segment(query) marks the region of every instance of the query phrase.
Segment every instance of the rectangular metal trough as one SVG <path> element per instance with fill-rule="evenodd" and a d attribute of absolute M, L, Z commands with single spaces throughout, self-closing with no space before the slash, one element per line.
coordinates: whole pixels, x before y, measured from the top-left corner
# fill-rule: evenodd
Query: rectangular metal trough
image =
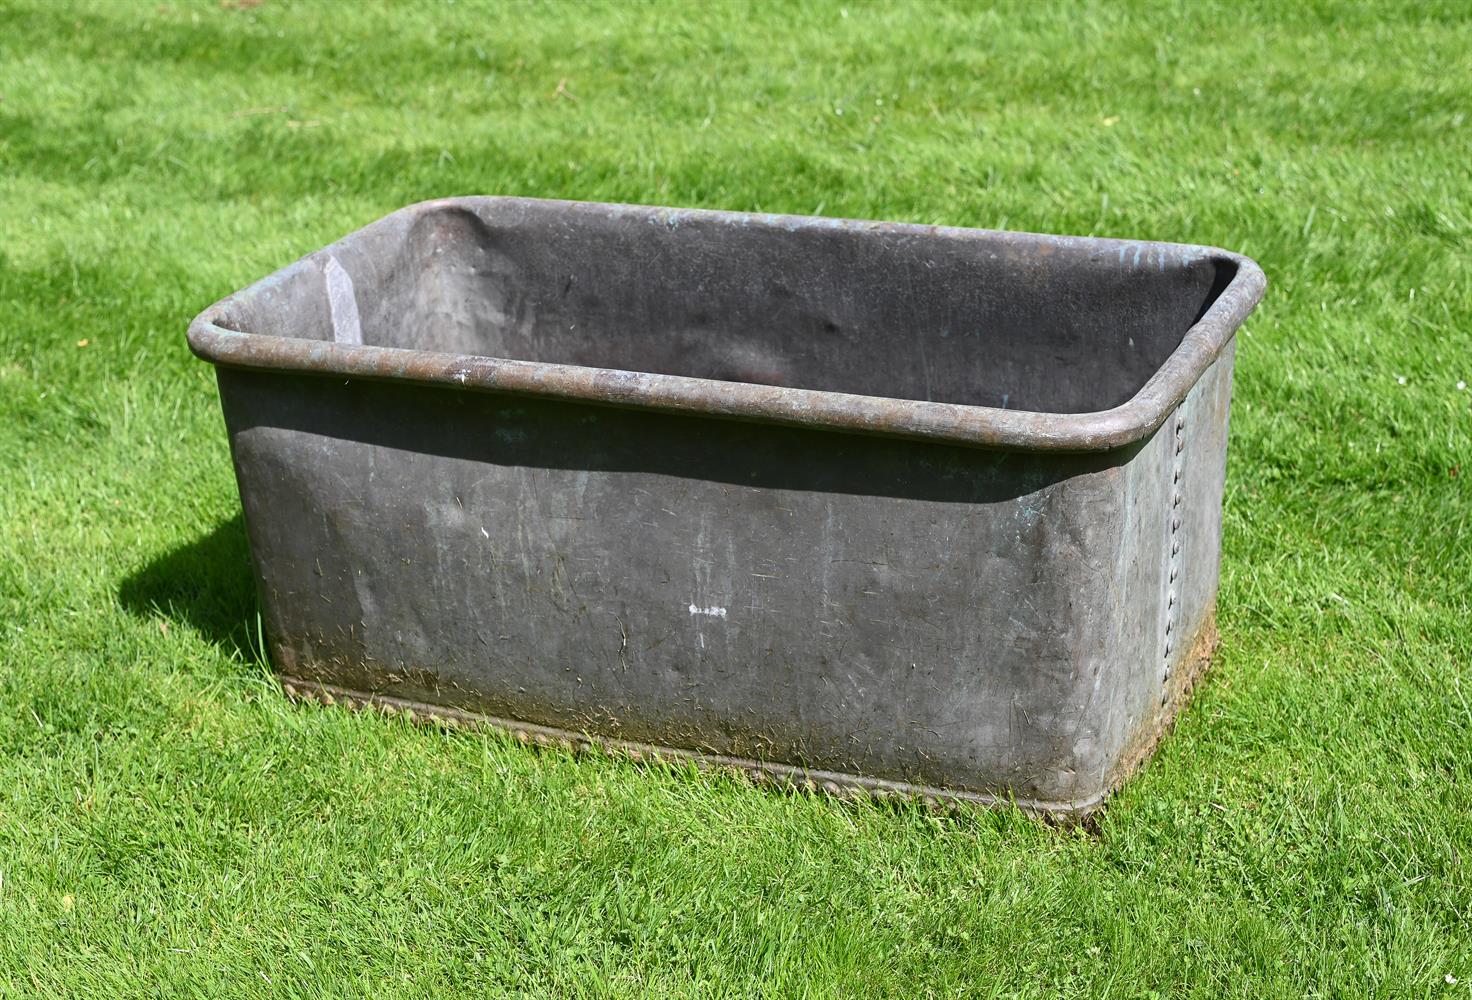
<path fill-rule="evenodd" d="M 1075 814 L 1095 807 L 1148 753 L 1212 649 L 1234 332 L 1262 295 L 1265 279 L 1250 259 L 1204 247 L 822 219 L 485 197 L 426 202 L 396 212 L 205 310 L 188 331 L 193 352 L 215 364 L 273 660 L 286 682 L 307 690 L 489 720 L 534 735 L 689 755 L 825 786 L 1015 802 L 1032 811 Z"/>

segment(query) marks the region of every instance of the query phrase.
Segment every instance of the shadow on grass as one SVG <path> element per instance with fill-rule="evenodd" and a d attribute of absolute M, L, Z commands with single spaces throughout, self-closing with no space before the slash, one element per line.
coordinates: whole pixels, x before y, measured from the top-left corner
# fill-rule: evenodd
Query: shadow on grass
<path fill-rule="evenodd" d="M 194 628 L 209 641 L 248 660 L 258 657 L 256 631 L 258 604 L 250 565 L 248 543 L 242 516 L 238 513 L 200 537 L 158 557 L 126 579 L 118 589 L 119 602 L 129 612 L 143 619 L 157 615 Z"/>

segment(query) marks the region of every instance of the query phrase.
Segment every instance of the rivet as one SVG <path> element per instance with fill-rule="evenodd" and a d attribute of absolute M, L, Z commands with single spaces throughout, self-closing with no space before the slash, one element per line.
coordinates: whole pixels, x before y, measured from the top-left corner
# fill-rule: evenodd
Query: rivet
<path fill-rule="evenodd" d="M 525 730 L 518 729 L 513 731 L 513 734 L 516 739 L 523 744 L 529 744 L 531 741 L 531 734 Z"/>
<path fill-rule="evenodd" d="M 1164 652 L 1167 656 L 1171 653 L 1172 645 L 1171 640 L 1167 638 L 1164 645 Z"/>
<path fill-rule="evenodd" d="M 822 789 L 830 795 L 836 796 L 841 793 L 841 788 L 837 782 L 830 780 L 822 782 Z"/>
<path fill-rule="evenodd" d="M 294 685 L 287 683 L 283 685 L 283 691 L 288 698 L 295 699 L 297 696 L 297 691 Z"/>
<path fill-rule="evenodd" d="M 1173 621 L 1168 620 L 1165 627 L 1166 634 L 1170 634 L 1173 628 Z"/>
<path fill-rule="evenodd" d="M 1180 517 L 1176 517 L 1172 519 L 1171 530 L 1174 531 L 1179 530 L 1180 524 Z"/>
<path fill-rule="evenodd" d="M 1168 595 L 1168 608 L 1174 606 L 1176 600 L 1176 596 L 1173 590 Z"/>
<path fill-rule="evenodd" d="M 1181 473 L 1179 469 L 1175 469 L 1173 475 L 1173 482 L 1178 483 L 1181 477 Z"/>
<path fill-rule="evenodd" d="M 336 704 L 336 700 L 332 694 L 325 691 L 321 693 L 320 699 L 323 705 L 332 706 Z"/>
<path fill-rule="evenodd" d="M 642 761 L 644 756 L 641 750 L 634 748 L 629 748 L 626 752 L 629 760 L 637 763 Z"/>
<path fill-rule="evenodd" d="M 1172 503 L 1172 507 L 1178 507 L 1181 505 L 1183 498 L 1181 493 L 1178 491 L 1173 494 Z"/>
<path fill-rule="evenodd" d="M 1177 568 L 1171 567 L 1169 574 L 1169 582 L 1174 582 L 1177 577 Z"/>
<path fill-rule="evenodd" d="M 1175 453 L 1177 454 L 1181 454 L 1183 450 L 1184 446 L 1184 440 L 1178 440 L 1176 444 Z"/>
<path fill-rule="evenodd" d="M 1173 541 L 1171 548 L 1171 555 L 1175 555 L 1179 553 L 1180 549 L 1180 545 L 1179 541 Z"/>

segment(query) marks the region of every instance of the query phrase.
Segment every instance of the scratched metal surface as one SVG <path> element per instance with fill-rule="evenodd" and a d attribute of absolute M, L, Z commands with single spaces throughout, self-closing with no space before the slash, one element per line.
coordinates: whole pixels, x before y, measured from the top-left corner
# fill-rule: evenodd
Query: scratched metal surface
<path fill-rule="evenodd" d="M 474 197 L 411 206 L 207 309 L 189 330 L 192 349 L 216 365 L 274 662 L 289 677 L 617 739 L 983 795 L 1008 795 L 1060 812 L 1096 803 L 1166 720 L 1170 674 L 1209 623 L 1216 589 L 1233 333 L 1263 292 L 1262 273 L 1247 259 L 1207 248 L 871 223 Z"/>

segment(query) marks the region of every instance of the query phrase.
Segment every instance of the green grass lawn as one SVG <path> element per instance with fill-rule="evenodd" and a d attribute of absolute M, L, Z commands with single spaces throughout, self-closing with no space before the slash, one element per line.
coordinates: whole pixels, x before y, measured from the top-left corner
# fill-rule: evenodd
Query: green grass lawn
<path fill-rule="evenodd" d="M 456 991 L 568 996 L 1472 996 L 1472 349 L 1472 6 L 1393 5 L 886 6 L 505 7 L 193 2 L 99 3 L 0 0 L 0 996 L 427 996 Z M 1092 830 L 1060 831 L 1005 811 L 948 815 L 771 793 L 726 776 L 526 749 L 497 735 L 452 734 L 282 700 L 260 662 L 255 599 L 212 371 L 187 353 L 184 325 L 209 302 L 399 206 L 431 196 L 496 193 L 855 217 L 1210 243 L 1255 256 L 1273 284 L 1240 337 L 1226 507 L 1219 660 L 1171 739 Z"/>

